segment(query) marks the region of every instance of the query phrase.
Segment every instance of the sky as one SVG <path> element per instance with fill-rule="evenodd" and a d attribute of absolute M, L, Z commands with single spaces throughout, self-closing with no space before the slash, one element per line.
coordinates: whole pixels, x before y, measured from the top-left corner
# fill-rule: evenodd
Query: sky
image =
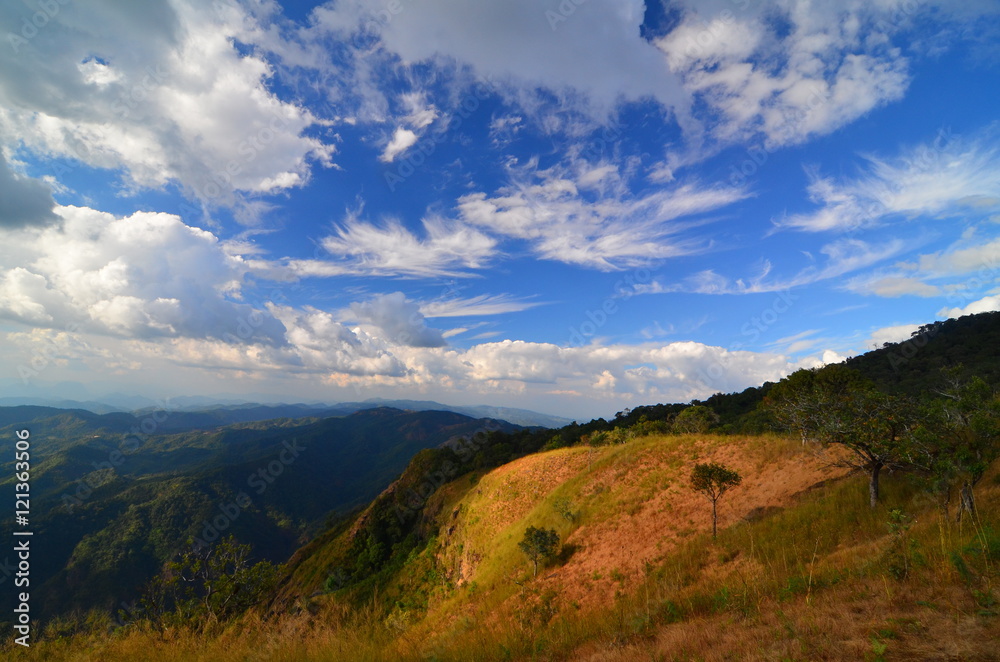
<path fill-rule="evenodd" d="M 17 0 L 0 4 L 0 397 L 100 398 L 112 392 L 161 399 L 194 396 L 285 402 L 404 398 L 521 407 L 585 421 L 642 404 L 680 402 L 738 390 L 907 338 L 920 324 L 1000 308 L 1000 6 L 996 0 L 478 0 L 336 0 L 324 4 L 262 0 Z"/>

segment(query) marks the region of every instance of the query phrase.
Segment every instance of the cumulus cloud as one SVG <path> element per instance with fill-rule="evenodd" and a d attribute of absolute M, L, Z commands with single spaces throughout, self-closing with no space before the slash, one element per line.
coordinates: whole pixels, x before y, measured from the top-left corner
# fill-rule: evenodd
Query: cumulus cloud
<path fill-rule="evenodd" d="M 375 326 L 385 338 L 394 343 L 416 347 L 439 347 L 447 344 L 440 330 L 428 327 L 418 304 L 408 300 L 401 291 L 389 294 L 380 295 L 369 301 L 351 304 L 351 311 L 361 320 Z"/>
<path fill-rule="evenodd" d="M 283 327 L 272 317 L 234 299 L 240 293 L 246 268 L 241 259 L 226 253 L 212 233 L 184 224 L 178 216 L 160 213 L 139 212 L 124 218 L 82 207 L 56 207 L 61 223 L 44 229 L 6 230 L 0 251 L 0 309 L 0 317 L 34 326 L 64 328 L 72 324 L 90 332 L 130 338 L 172 337 L 219 338 L 230 336 L 242 342 L 258 341 L 273 345 L 284 344 Z"/>
<path fill-rule="evenodd" d="M 374 35 L 381 47 L 408 63 L 442 60 L 473 68 L 474 73 L 530 103 L 537 102 L 536 89 L 542 87 L 561 97 L 561 105 L 570 104 L 590 116 L 605 119 L 619 102 L 654 98 L 668 108 L 685 107 L 687 97 L 676 78 L 665 68 L 662 54 L 639 34 L 645 11 L 643 0 L 592 0 L 586 3 L 540 4 L 531 0 L 509 0 L 503 3 L 436 0 L 421 3 L 418 11 L 406 8 L 394 13 L 383 5 L 360 0 L 340 1 L 315 14 L 333 32 Z"/>
<path fill-rule="evenodd" d="M 548 390 L 573 391 L 595 399 L 609 395 L 660 401 L 682 401 L 705 397 L 719 391 L 735 391 L 770 380 L 774 381 L 801 367 L 813 367 L 834 356 L 816 356 L 794 361 L 784 355 L 730 350 L 694 342 L 677 342 L 664 345 L 649 343 L 641 345 L 588 345 L 580 347 L 562 347 L 550 344 L 506 340 L 477 345 L 464 351 L 449 349 L 409 350 L 407 362 L 412 371 L 410 378 L 418 383 L 437 374 L 457 388 L 481 391 L 514 389 L 520 391 L 543 388 Z"/>
<path fill-rule="evenodd" d="M 917 324 L 907 324 L 903 325 L 892 326 L 878 329 L 871 334 L 869 338 L 868 345 L 877 348 L 881 347 L 887 343 L 897 343 L 910 338 L 913 332 L 917 331 L 921 326 Z"/>
<path fill-rule="evenodd" d="M 685 88 L 715 113 L 709 128 L 709 138 L 724 144 L 762 137 L 769 148 L 801 142 L 811 136 L 829 133 L 873 109 L 901 98 L 909 83 L 908 60 L 890 40 L 907 26 L 911 18 L 888 3 L 869 3 L 858 0 L 833 5 L 803 0 L 782 0 L 738 6 L 722 2 L 684 2 L 678 26 L 656 41 L 673 71 L 683 78 Z"/>
<path fill-rule="evenodd" d="M 988 312 L 1000 311 L 1000 295 L 990 295 L 974 301 L 963 307 L 946 307 L 937 312 L 938 316 L 949 318 L 957 318 L 962 316 Z"/>
<path fill-rule="evenodd" d="M 175 182 L 191 196 L 212 204 L 234 204 L 240 194 L 270 193 L 305 184 L 312 162 L 330 163 L 333 147 L 303 133 L 318 121 L 304 108 L 277 98 L 267 87 L 273 70 L 262 57 L 239 52 L 233 42 L 241 40 L 252 43 L 259 30 L 255 17 L 237 4 L 173 2 L 144 3 L 142 13 L 117 3 L 59 4 L 59 12 L 30 40 L 0 50 L 0 139 L 9 144 L 19 143 L 37 155 L 75 159 L 93 167 L 121 170 L 128 188 L 158 187 Z M 19 25 L 26 6 L 6 2 L 0 10 L 0 24 Z"/>
<path fill-rule="evenodd" d="M 329 312 L 312 309 L 299 310 L 292 307 L 269 304 L 268 309 L 287 328 L 286 337 L 290 347 L 283 357 L 283 362 L 300 365 L 310 374 L 366 375 L 403 376 L 407 371 L 405 364 L 391 352 L 386 340 L 367 333 L 361 329 L 350 329 L 336 320 Z"/>
<path fill-rule="evenodd" d="M 55 205 L 50 188 L 40 181 L 19 175 L 12 170 L 2 151 L 0 151 L 0 228 L 16 228 L 32 225 L 44 225 L 58 220 L 52 210 Z"/>

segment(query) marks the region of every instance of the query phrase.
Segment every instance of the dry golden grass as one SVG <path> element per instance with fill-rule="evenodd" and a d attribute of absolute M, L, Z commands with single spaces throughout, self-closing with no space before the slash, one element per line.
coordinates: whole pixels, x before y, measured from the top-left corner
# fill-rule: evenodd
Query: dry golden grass
<path fill-rule="evenodd" d="M 409 661 L 577 660 L 617 662 L 651 660 L 1000 660 L 1000 609 L 997 565 L 1000 561 L 1000 480 L 995 467 L 978 486 L 979 520 L 959 525 L 942 518 L 935 504 L 904 476 L 886 477 L 883 506 L 870 510 L 863 477 L 848 478 L 795 439 L 706 437 L 647 437 L 602 449 L 569 448 L 524 458 L 472 481 L 446 486 L 432 502 L 441 533 L 418 560 L 437 569 L 434 580 L 408 575 L 406 587 L 425 580 L 433 597 L 425 612 L 377 602 L 353 612 L 327 596 L 301 600 L 303 611 L 266 621 L 253 614 L 236 623 L 204 632 L 121 629 L 88 633 L 40 643 L 28 651 L 8 645 L 4 659 L 70 661 L 280 660 Z M 708 504 L 686 486 L 694 461 L 721 461 L 744 474 L 744 483 L 721 501 L 719 539 L 710 539 Z M 530 581 L 530 567 L 515 545 L 527 525 L 554 527 L 576 551 Z M 894 535 L 888 524 L 891 508 L 906 511 L 908 528 Z M 564 498 L 578 508 L 579 518 L 568 522 L 553 505 Z"/>

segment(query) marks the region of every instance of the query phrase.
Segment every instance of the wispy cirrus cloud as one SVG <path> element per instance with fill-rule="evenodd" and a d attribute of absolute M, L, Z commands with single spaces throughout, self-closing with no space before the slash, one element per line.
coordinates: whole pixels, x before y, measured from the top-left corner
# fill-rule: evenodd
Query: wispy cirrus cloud
<path fill-rule="evenodd" d="M 623 176 L 616 165 L 608 163 L 582 164 L 539 170 L 535 160 L 521 166 L 512 166 L 509 171 L 511 182 L 490 195 L 482 192 L 465 195 L 457 201 L 458 217 L 465 223 L 506 237 L 525 241 L 532 252 L 540 258 L 605 271 L 611 271 L 705 250 L 710 243 L 708 239 L 684 233 L 699 223 L 693 217 L 721 209 L 750 195 L 744 188 L 719 185 L 705 187 L 693 182 L 675 184 L 642 194 L 632 194 L 622 184 Z"/>
<path fill-rule="evenodd" d="M 843 239 L 823 246 L 820 252 L 826 256 L 825 263 L 809 266 L 788 277 L 772 277 L 773 267 L 770 261 L 763 261 L 756 275 L 746 278 L 730 278 L 710 269 L 695 273 L 678 283 L 664 283 L 659 281 L 637 286 L 636 293 L 651 294 L 674 292 L 684 292 L 704 294 L 747 294 L 783 291 L 833 279 L 877 264 L 900 254 L 907 248 L 908 242 L 901 239 L 893 239 L 877 245 L 858 239 Z"/>
<path fill-rule="evenodd" d="M 397 220 L 387 219 L 379 224 L 365 223 L 355 214 L 349 214 L 347 219 L 336 230 L 334 234 L 322 239 L 321 246 L 336 261 L 320 260 L 293 262 L 292 270 L 300 274 L 323 275 L 328 268 L 331 272 L 410 277 L 432 277 L 468 275 L 468 270 L 484 268 L 498 254 L 497 241 L 481 231 L 464 224 L 437 217 L 423 218 L 424 235 L 420 237 Z"/>
<path fill-rule="evenodd" d="M 810 169 L 809 199 L 821 207 L 815 211 L 788 215 L 774 221 L 777 227 L 813 232 L 847 230 L 877 226 L 895 217 L 903 220 L 917 217 L 936 218 L 961 216 L 979 218 L 1000 211 L 1000 126 L 995 125 L 966 139 L 950 135 L 943 131 L 931 142 L 905 151 L 893 159 L 865 154 L 861 173 L 857 177 L 837 179 L 820 175 L 817 169 Z"/>
<path fill-rule="evenodd" d="M 987 289 L 1000 282 L 1000 239 L 986 238 L 974 228 L 966 232 L 964 236 L 943 250 L 916 255 L 909 259 L 894 264 L 890 269 L 853 278 L 846 283 L 845 288 L 854 292 L 884 297 L 916 296 L 921 297 L 952 296 L 961 293 L 977 292 Z"/>
<path fill-rule="evenodd" d="M 431 301 L 421 304 L 420 310 L 425 317 L 435 318 L 502 315 L 526 310 L 546 304 L 544 302 L 524 300 L 507 294 L 491 295 L 485 294 L 466 298 L 451 298 L 438 301 Z"/>

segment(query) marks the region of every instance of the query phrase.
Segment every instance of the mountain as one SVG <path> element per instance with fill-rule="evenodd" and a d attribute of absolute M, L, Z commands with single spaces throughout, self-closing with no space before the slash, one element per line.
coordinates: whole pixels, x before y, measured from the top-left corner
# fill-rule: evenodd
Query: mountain
<path fill-rule="evenodd" d="M 203 659 L 250 657 L 395 660 L 634 659 L 882 659 L 992 659 L 1000 560 L 1000 521 L 991 505 L 1000 499 L 1000 476 L 995 462 L 975 488 L 981 508 L 972 523 L 943 517 L 940 501 L 920 474 L 898 471 L 884 477 L 882 504 L 869 508 L 865 484 L 839 465 L 843 448 L 822 449 L 774 434 L 774 423 L 759 405 L 774 383 L 736 393 L 714 395 L 701 402 L 647 405 L 561 429 L 523 428 L 453 413 L 363 409 L 335 418 L 288 418 L 148 436 L 116 467 L 92 466 L 116 441 L 109 435 L 131 416 L 37 410 L 38 429 L 54 437 L 40 443 L 39 487 L 50 501 L 59 482 L 91 465 L 94 489 L 68 512 L 42 515 L 36 536 L 64 554 L 56 559 L 43 547 L 36 567 L 48 580 L 36 592 L 47 606 L 70 594 L 78 604 L 105 606 L 135 594 L 129 590 L 154 573 L 187 536 L 211 537 L 213 525 L 255 546 L 255 558 L 288 559 L 265 611 L 221 628 L 119 629 L 116 638 L 85 634 L 42 654 L 44 659 L 71 659 L 81 645 L 103 659 L 175 659 L 181 650 L 198 651 Z M 884 390 L 919 396 L 933 392 L 944 368 L 962 367 L 998 386 L 1000 313 L 925 324 L 912 337 L 846 361 Z M 716 461 L 738 471 L 743 481 L 720 502 L 720 533 L 712 540 L 707 500 L 691 490 L 692 467 Z M 530 526 L 555 531 L 559 544 L 536 578 L 522 546 Z M 677 435 L 670 423 L 690 404 L 705 404 L 719 417 L 711 434 Z M 94 431 L 90 442 L 54 439 Z"/>
<path fill-rule="evenodd" d="M 571 423 L 571 419 L 554 416 L 524 409 L 485 405 L 463 406 L 453 406 L 431 401 L 425 401 L 373 398 L 362 402 L 347 402 L 334 405 L 335 410 L 355 411 L 374 406 L 382 406 L 415 411 L 438 410 L 455 412 L 477 418 L 493 418 L 507 421 L 514 424 L 527 427 L 559 428 Z"/>
<path fill-rule="evenodd" d="M 170 430 L 191 429 L 206 429 L 234 423 L 284 418 L 320 417 L 345 415 L 359 410 L 384 407 L 416 411 L 450 411 L 477 418 L 495 418 L 526 427 L 558 428 L 570 423 L 570 419 L 523 409 L 485 405 L 455 406 L 432 401 L 398 400 L 374 398 L 361 402 L 348 402 L 332 404 L 321 403 L 265 404 L 239 401 L 226 403 L 202 397 L 180 397 L 169 400 L 166 409 L 172 415 L 165 424 Z M 164 410 L 164 404 L 135 396 L 120 396 L 98 401 L 61 400 L 27 397 L 14 397 L 0 398 L 0 407 L 37 406 L 64 409 L 85 410 L 99 414 L 118 412 L 132 413 L 140 418 L 148 414 Z"/>
<path fill-rule="evenodd" d="M 368 409 L 339 417 L 270 420 L 174 433 L 164 424 L 149 435 L 132 432 L 138 419 L 125 413 L 98 415 L 91 412 L 19 407 L 1 411 L 0 450 L 4 459 L 0 492 L 13 503 L 13 431 L 25 425 L 32 433 L 32 528 L 40 545 L 32 557 L 32 575 L 39 615 L 51 616 L 64 610 L 113 605 L 135 597 L 142 584 L 181 549 L 189 537 L 215 538 L 217 529 L 252 544 L 258 557 L 282 562 L 329 517 L 336 517 L 369 502 L 399 475 L 416 453 L 483 430 L 517 431 L 519 427 L 492 419 L 475 419 L 452 412 L 409 412 L 386 408 Z"/>

